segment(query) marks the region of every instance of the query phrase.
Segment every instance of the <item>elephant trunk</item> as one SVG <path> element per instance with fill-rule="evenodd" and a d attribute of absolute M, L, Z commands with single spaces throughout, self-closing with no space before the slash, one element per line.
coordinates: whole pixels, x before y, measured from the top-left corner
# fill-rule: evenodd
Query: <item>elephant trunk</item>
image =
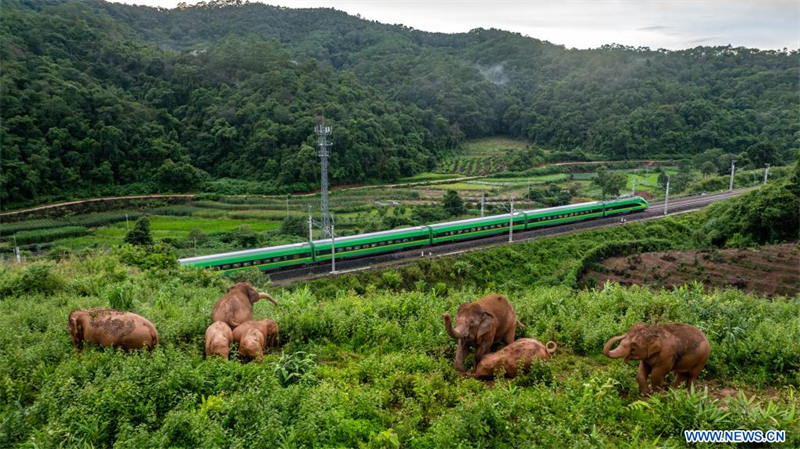
<path fill-rule="evenodd" d="M 279 306 L 277 302 L 272 296 L 267 293 L 258 293 L 259 299 L 267 299 L 273 303 L 276 307 L 280 307 Z"/>
<path fill-rule="evenodd" d="M 625 351 L 622 345 L 615 350 L 611 352 L 611 347 L 619 341 L 625 338 L 626 335 L 622 335 L 613 337 L 604 345 L 603 352 L 604 355 L 610 358 L 618 358 L 622 357 L 626 355 Z"/>
<path fill-rule="evenodd" d="M 446 330 L 449 336 L 457 341 L 460 337 L 459 336 L 453 328 L 452 326 L 451 317 L 449 313 L 444 313 L 442 316 L 444 320 Z"/>

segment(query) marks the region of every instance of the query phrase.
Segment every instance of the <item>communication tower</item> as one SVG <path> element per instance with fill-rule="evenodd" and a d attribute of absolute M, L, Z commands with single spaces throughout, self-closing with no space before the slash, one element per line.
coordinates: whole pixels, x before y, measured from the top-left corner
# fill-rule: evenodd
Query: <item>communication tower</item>
<path fill-rule="evenodd" d="M 328 161 L 330 153 L 328 138 L 332 131 L 332 127 L 324 125 L 324 119 L 320 124 L 315 127 L 315 131 L 318 136 L 318 155 L 321 160 L 321 197 L 322 223 L 323 237 L 331 238 L 331 221 L 329 209 L 329 195 L 328 172 Z"/>

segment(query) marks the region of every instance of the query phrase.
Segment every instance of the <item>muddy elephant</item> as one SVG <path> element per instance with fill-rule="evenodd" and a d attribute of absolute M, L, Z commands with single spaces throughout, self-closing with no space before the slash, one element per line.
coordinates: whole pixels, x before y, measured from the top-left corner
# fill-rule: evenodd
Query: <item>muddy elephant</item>
<path fill-rule="evenodd" d="M 251 320 L 253 304 L 262 299 L 267 299 L 277 306 L 277 301 L 267 293 L 260 293 L 250 284 L 246 282 L 239 282 L 234 286 L 229 288 L 226 294 L 217 301 L 213 309 L 212 316 L 212 322 L 222 321 L 228 324 L 233 331 L 238 326 L 243 323 Z"/>
<path fill-rule="evenodd" d="M 233 331 L 233 342 L 239 343 L 248 330 L 253 329 L 259 330 L 265 338 L 265 347 L 275 346 L 278 341 L 278 337 L 279 327 L 274 320 L 268 318 L 258 321 L 250 321 L 243 323 Z"/>
<path fill-rule="evenodd" d="M 233 334 L 231 329 L 227 323 L 220 321 L 218 321 L 211 324 L 207 329 L 205 335 L 205 352 L 207 357 L 214 356 L 219 356 L 225 359 L 229 359 L 230 346 L 233 341 Z"/>
<path fill-rule="evenodd" d="M 676 372 L 674 387 L 684 381 L 689 389 L 705 365 L 709 357 L 711 348 L 708 340 L 702 331 L 691 325 L 676 323 L 649 326 L 639 322 L 625 334 L 611 338 L 604 346 L 603 353 L 610 358 L 624 357 L 625 361 L 631 359 L 640 361 L 637 378 L 641 394 L 645 396 L 662 389 L 665 375 L 672 371 Z M 617 342 L 621 342 L 616 349 L 610 350 Z M 652 388 L 648 386 L 648 375 Z"/>
<path fill-rule="evenodd" d="M 249 328 L 241 338 L 239 344 L 239 350 L 240 360 L 247 362 L 247 361 L 256 360 L 257 362 L 261 362 L 263 358 L 263 351 L 265 347 L 265 337 L 257 328 Z"/>
<path fill-rule="evenodd" d="M 517 320 L 515 311 L 511 303 L 504 296 L 497 294 L 490 294 L 473 303 L 463 303 L 458 307 L 455 329 L 451 323 L 451 317 L 449 313 L 442 314 L 448 335 L 458 342 L 457 351 L 454 366 L 456 370 L 464 372 L 464 361 L 470 348 L 476 347 L 474 358 L 477 365 L 483 356 L 488 353 L 493 344 L 501 340 L 510 345 L 515 339 L 515 326 L 525 327 Z"/>
<path fill-rule="evenodd" d="M 550 341 L 545 345 L 537 340 L 528 338 L 524 338 L 515 341 L 500 350 L 490 354 L 485 355 L 477 365 L 472 377 L 479 378 L 493 378 L 495 372 L 499 370 L 503 370 L 507 378 L 515 378 L 519 369 L 528 369 L 535 358 L 546 360 L 556 351 L 557 347 L 556 342 Z"/>
<path fill-rule="evenodd" d="M 145 348 L 151 350 L 159 341 L 157 330 L 151 322 L 138 314 L 110 309 L 95 308 L 90 310 L 80 309 L 71 312 L 68 321 L 68 330 L 71 334 L 73 346 L 80 352 L 83 348 L 83 342 L 86 341 L 105 346 L 119 347 L 127 351 Z"/>

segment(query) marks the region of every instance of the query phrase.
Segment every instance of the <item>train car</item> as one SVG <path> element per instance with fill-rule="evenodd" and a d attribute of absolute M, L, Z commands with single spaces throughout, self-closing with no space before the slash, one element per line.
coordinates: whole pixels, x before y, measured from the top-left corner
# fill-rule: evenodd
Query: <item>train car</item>
<path fill-rule="evenodd" d="M 264 271 L 273 270 L 290 266 L 302 265 L 313 262 L 313 248 L 308 242 L 249 250 L 180 259 L 178 263 L 182 266 L 201 268 L 208 268 L 228 273 L 232 273 L 250 267 L 257 267 Z"/>
<path fill-rule="evenodd" d="M 335 255 L 337 259 L 351 258 L 396 251 L 406 249 L 425 246 L 430 244 L 430 229 L 426 226 L 419 226 L 410 228 L 406 228 L 335 238 Z M 331 259 L 331 253 L 332 239 L 327 239 L 313 241 L 314 255 L 314 260 L 318 262 Z"/>
<path fill-rule="evenodd" d="M 532 229 L 563 224 L 571 222 L 581 221 L 589 219 L 603 217 L 604 210 L 604 206 L 602 202 L 587 202 L 562 206 L 524 211 L 528 218 L 527 229 Z"/>
<path fill-rule="evenodd" d="M 500 234 L 509 232 L 511 218 L 510 214 L 499 215 L 434 224 L 428 226 L 431 230 L 432 244 L 437 244 L 445 242 L 486 237 L 492 235 Z M 524 230 L 526 225 L 526 215 L 521 212 L 514 212 L 514 230 Z"/>
<path fill-rule="evenodd" d="M 604 216 L 611 216 L 631 213 L 646 210 L 649 206 L 648 202 L 644 199 L 638 196 L 630 197 L 613 200 L 604 203 L 605 208 L 604 212 Z"/>

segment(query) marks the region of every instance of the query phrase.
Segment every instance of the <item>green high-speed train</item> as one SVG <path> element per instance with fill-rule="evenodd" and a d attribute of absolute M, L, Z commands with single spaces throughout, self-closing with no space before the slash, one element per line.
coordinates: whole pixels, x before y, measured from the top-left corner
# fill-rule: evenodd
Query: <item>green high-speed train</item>
<path fill-rule="evenodd" d="M 481 238 L 508 233 L 512 222 L 511 213 L 484 217 L 336 238 L 334 255 L 337 259 L 347 259 L 442 244 L 455 241 Z M 180 266 L 208 268 L 229 273 L 255 266 L 264 271 L 271 271 L 321 262 L 330 261 L 334 242 L 329 238 L 307 242 L 212 255 L 179 259 Z M 513 231 L 521 231 L 643 211 L 650 206 L 642 197 L 634 196 L 603 202 L 589 202 L 556 207 L 515 212 L 513 218 Z"/>

